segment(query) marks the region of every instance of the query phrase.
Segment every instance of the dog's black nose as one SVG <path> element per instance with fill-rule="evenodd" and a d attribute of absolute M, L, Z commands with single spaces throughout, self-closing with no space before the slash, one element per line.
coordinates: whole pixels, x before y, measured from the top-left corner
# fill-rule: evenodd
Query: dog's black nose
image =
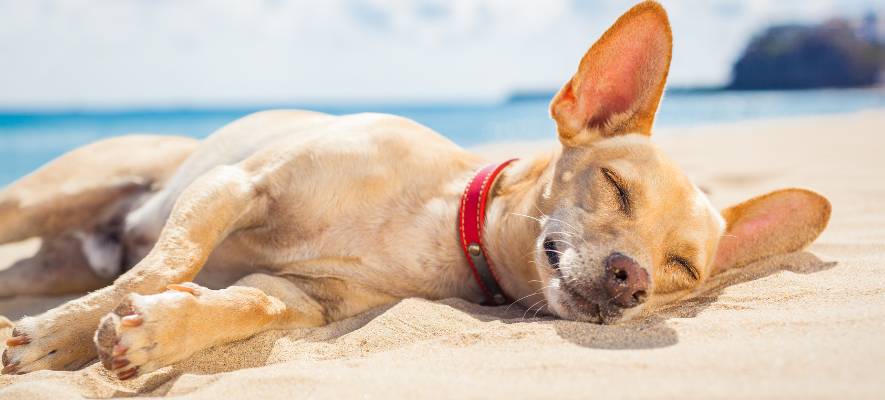
<path fill-rule="evenodd" d="M 543 245 L 548 261 L 551 267 L 555 269 L 559 269 L 559 263 L 560 257 L 558 256 L 562 253 L 557 249 L 556 243 L 552 238 L 548 238 L 544 241 Z"/>
<path fill-rule="evenodd" d="M 613 253 L 606 259 L 605 266 L 606 270 L 605 275 L 604 286 L 605 290 L 614 303 L 624 308 L 631 308 L 643 303 L 647 299 L 650 280 L 649 273 L 631 258 L 619 253 Z"/>

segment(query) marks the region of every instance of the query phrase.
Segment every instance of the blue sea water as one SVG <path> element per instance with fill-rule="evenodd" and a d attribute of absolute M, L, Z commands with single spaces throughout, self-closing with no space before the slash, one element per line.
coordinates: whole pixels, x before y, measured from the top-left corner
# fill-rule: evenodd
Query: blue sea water
<path fill-rule="evenodd" d="M 122 110 L 108 111 L 0 111 L 0 185 L 7 184 L 71 149 L 102 138 L 134 132 L 183 135 L 202 138 L 227 123 L 246 114 L 269 107 L 242 108 Z M 820 90 L 814 91 L 771 92 L 690 92 L 674 91 L 667 94 L 661 106 L 656 123 L 658 127 L 673 127 L 764 118 L 848 112 L 885 106 L 885 90 Z M 337 114 L 370 111 L 402 115 L 423 123 L 464 146 L 499 140 L 551 138 L 555 130 L 547 111 L 548 101 L 539 98 L 492 104 L 390 105 L 351 105 L 333 106 L 287 105 L 283 108 L 305 108 Z"/>

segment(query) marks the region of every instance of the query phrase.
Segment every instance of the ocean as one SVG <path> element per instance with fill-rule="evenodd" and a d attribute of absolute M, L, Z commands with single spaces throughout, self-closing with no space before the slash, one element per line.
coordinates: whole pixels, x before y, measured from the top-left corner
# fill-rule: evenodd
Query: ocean
<path fill-rule="evenodd" d="M 396 114 L 411 118 L 434 129 L 460 145 L 469 146 L 499 140 L 523 140 L 551 138 L 555 131 L 547 110 L 549 100 L 530 96 L 496 104 L 464 103 L 401 105 L 291 105 L 268 107 L 210 108 L 129 109 L 97 111 L 58 111 L 48 110 L 8 111 L 0 110 L 0 185 L 5 185 L 37 168 L 48 161 L 78 146 L 100 139 L 128 133 L 152 133 L 204 137 L 225 124 L 252 112 L 270 108 L 304 108 L 336 114 L 370 111 Z M 657 127 L 674 127 L 765 118 L 838 113 L 885 107 L 885 90 L 828 90 L 775 92 L 679 91 L 675 90 L 667 93 L 662 103 L 656 122 Z"/>

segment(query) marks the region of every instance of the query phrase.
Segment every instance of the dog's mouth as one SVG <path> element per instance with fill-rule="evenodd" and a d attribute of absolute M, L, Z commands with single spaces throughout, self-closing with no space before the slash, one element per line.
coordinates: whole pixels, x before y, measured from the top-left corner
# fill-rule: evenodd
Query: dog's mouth
<path fill-rule="evenodd" d="M 560 304 L 568 310 L 574 320 L 599 324 L 612 324 L 618 322 L 621 318 L 623 314 L 623 310 L 617 307 L 614 307 L 607 304 L 594 301 L 583 294 L 564 281 L 562 281 L 559 286 L 566 296 L 560 300 Z"/>
<path fill-rule="evenodd" d="M 555 272 L 554 280 L 558 280 L 557 289 L 561 294 L 556 301 L 567 314 L 559 316 L 578 321 L 600 324 L 612 324 L 620 320 L 623 314 L 623 310 L 607 301 L 606 296 L 597 292 L 603 289 L 584 285 L 564 275 L 561 265 L 563 250 L 556 244 L 560 241 L 551 236 L 544 238 L 542 245 L 544 254 L 549 265 Z"/>
<path fill-rule="evenodd" d="M 557 269 L 559 268 L 560 256 L 560 252 L 556 246 L 556 242 L 551 238 L 547 237 L 543 243 L 544 252 L 547 258 L 548 263 L 552 268 Z"/>

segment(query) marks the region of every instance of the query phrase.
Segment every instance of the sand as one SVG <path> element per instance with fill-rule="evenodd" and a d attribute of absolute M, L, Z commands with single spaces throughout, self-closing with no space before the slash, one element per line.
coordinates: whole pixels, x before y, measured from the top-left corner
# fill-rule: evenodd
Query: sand
<path fill-rule="evenodd" d="M 659 131 L 658 142 L 710 193 L 715 205 L 724 206 L 775 188 L 791 186 L 809 187 L 827 196 L 834 203 L 831 224 L 819 240 L 806 251 L 769 259 L 714 278 L 698 298 L 676 305 L 647 320 L 614 326 L 603 326 L 540 318 L 515 307 L 485 308 L 454 299 L 440 302 L 411 299 L 321 328 L 263 333 L 250 339 L 206 350 L 189 360 L 125 383 L 112 379 L 98 363 L 76 372 L 41 372 L 20 376 L 0 376 L 0 399 L 49 399 L 144 396 L 181 396 L 188 398 L 499 398 L 885 398 L 885 153 L 885 110 L 842 115 L 764 121 Z M 44 309 L 63 300 L 32 298 L 0 301 L 0 313 L 12 319 Z M 512 143 L 488 146 L 481 151 L 501 157 L 530 153 L 540 143 Z M 32 249 L 35 242 L 0 247 L 0 266 Z M 0 320 L 0 339 L 10 332 Z"/>

